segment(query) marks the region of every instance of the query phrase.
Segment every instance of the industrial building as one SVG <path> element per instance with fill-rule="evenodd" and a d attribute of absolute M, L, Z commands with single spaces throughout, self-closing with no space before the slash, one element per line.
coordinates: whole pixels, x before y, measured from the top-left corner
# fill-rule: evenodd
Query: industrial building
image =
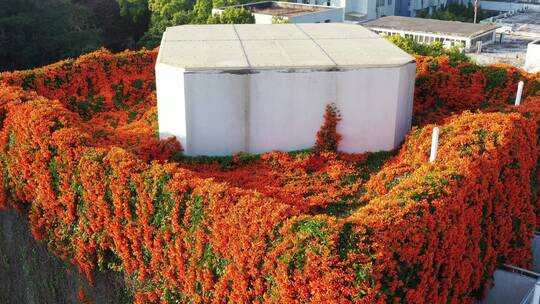
<path fill-rule="evenodd" d="M 527 53 L 532 54 L 527 50 L 533 41 L 540 39 L 540 3 L 535 7 L 521 8 L 517 10 L 507 11 L 480 21 L 481 24 L 495 25 L 498 26 L 497 31 L 497 43 L 483 47 L 482 53 L 470 55 L 476 62 L 482 64 L 489 64 L 502 63 L 511 65 L 522 68 L 526 68 L 527 55 L 530 63 L 531 57 Z M 521 3 L 507 2 L 513 6 Z M 503 6 L 498 7 L 499 10 L 505 7 Z"/>
<path fill-rule="evenodd" d="M 329 6 L 305 4 L 274 1 L 265 1 L 231 6 L 233 8 L 244 8 L 250 10 L 254 16 L 256 24 L 269 24 L 276 23 L 276 20 L 284 21 L 288 23 L 320 23 L 343 22 L 344 16 L 344 12 L 342 7 L 333 7 Z M 213 14 L 220 14 L 228 7 L 224 7 L 211 10 Z"/>
<path fill-rule="evenodd" d="M 414 58 L 383 38 L 360 26 L 340 23 L 316 24 L 226 25 L 187 25 L 168 28 L 163 36 L 156 65 L 159 133 L 161 138 L 175 137 L 180 140 L 187 155 L 230 155 L 237 152 L 260 153 L 276 150 L 288 151 L 308 148 L 314 145 L 317 132 L 321 126 L 326 105 L 334 103 L 343 116 L 337 130 L 343 137 L 338 148 L 346 153 L 387 150 L 397 147 L 410 129 L 415 76 Z"/>
<path fill-rule="evenodd" d="M 489 24 L 476 24 L 453 21 L 446 21 L 430 19 L 396 16 L 388 16 L 367 23 L 364 25 L 376 33 L 383 35 L 399 35 L 423 43 L 430 43 L 436 41 L 440 41 L 445 47 L 462 46 L 466 50 L 471 50 L 477 47 L 479 41 L 483 45 L 489 44 L 495 42 L 497 26 Z"/>
<path fill-rule="evenodd" d="M 505 35 L 510 35 L 527 39 L 540 39 L 540 4 L 537 11 L 526 9 L 521 9 L 521 10 L 503 13 L 493 17 L 482 20 L 480 23 L 485 24 L 494 24 L 499 26 L 498 32 L 502 33 Z"/>

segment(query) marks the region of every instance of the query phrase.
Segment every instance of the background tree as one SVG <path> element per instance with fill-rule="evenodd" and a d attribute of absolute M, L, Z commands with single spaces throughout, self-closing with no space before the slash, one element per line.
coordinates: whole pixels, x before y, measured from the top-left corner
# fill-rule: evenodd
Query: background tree
<path fill-rule="evenodd" d="M 95 50 L 102 46 L 102 41 L 99 30 L 91 13 L 88 9 L 79 4 L 75 4 L 68 0 L 0 0 L 0 70 L 24 69 L 51 63 L 64 58 L 78 56 L 83 53 Z"/>
<path fill-rule="evenodd" d="M 472 23 L 474 19 L 474 6 L 470 3 L 466 5 L 458 3 L 453 3 L 434 11 L 431 15 L 427 11 L 423 11 L 418 14 L 417 17 L 424 18 L 428 18 L 441 20 L 454 21 L 468 22 Z M 488 17 L 488 13 L 480 8 L 478 10 L 477 19 L 478 21 L 484 19 Z"/>
<path fill-rule="evenodd" d="M 224 23 L 254 23 L 254 18 L 248 9 L 227 9 L 219 16 L 212 16 L 211 13 L 212 8 L 249 2 L 250 0 L 148 0 L 148 5 L 151 16 L 151 20 L 149 28 L 140 41 L 138 45 L 150 48 L 154 48 L 160 44 L 161 38 L 163 33 L 167 27 L 185 24 Z"/>
<path fill-rule="evenodd" d="M 290 23 L 288 19 L 286 19 L 282 16 L 278 16 L 274 15 L 272 17 L 272 24 L 286 24 Z"/>
<path fill-rule="evenodd" d="M 142 22 L 140 21 L 146 20 L 149 15 L 148 4 L 148 0 L 116 0 L 120 8 L 120 12 L 122 16 L 128 16 L 132 18 L 135 23 Z"/>
<path fill-rule="evenodd" d="M 210 24 L 244 24 L 255 23 L 255 18 L 249 9 L 242 8 L 227 8 L 220 14 L 215 14 L 209 17 L 207 23 Z"/>
<path fill-rule="evenodd" d="M 101 35 L 104 47 L 112 51 L 118 52 L 127 49 L 133 49 L 137 48 L 137 43 L 145 32 L 147 31 L 150 18 L 146 0 L 138 2 L 144 2 L 144 9 L 139 9 L 137 13 L 135 8 L 122 7 L 116 0 L 72 0 L 90 9 L 95 17 L 97 27 L 101 30 Z M 120 0 L 125 2 L 126 0 Z M 137 14 L 136 16 L 131 14 Z"/>
<path fill-rule="evenodd" d="M 386 36 L 387 39 L 406 52 L 413 55 L 430 56 L 438 57 L 437 56 L 445 55 L 449 57 L 451 63 L 456 64 L 460 62 L 466 61 L 470 61 L 469 57 L 465 54 L 463 52 L 460 46 L 454 46 L 449 48 L 445 48 L 441 42 L 437 41 L 428 44 L 426 43 L 421 43 L 417 42 L 410 38 L 405 38 L 399 35 Z"/>

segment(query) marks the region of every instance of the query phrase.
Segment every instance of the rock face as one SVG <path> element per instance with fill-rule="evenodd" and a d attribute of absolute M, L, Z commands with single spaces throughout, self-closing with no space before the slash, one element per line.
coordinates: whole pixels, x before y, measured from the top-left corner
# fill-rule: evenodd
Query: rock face
<path fill-rule="evenodd" d="M 339 150 L 348 153 L 389 150 L 399 145 L 410 130 L 415 77 L 415 63 L 412 57 L 385 39 L 358 25 L 327 23 L 323 24 L 221 25 L 185 25 L 168 28 L 163 37 L 156 65 L 159 132 L 162 139 L 174 136 L 180 141 L 186 155 L 203 155 L 222 156 L 242 152 L 257 154 L 276 150 L 289 151 L 305 149 L 314 146 L 316 133 L 321 126 L 326 104 L 334 103 L 342 116 L 337 132 L 343 135 Z"/>
<path fill-rule="evenodd" d="M 75 268 L 55 256 L 48 250 L 45 242 L 36 241 L 32 235 L 25 215 L 11 209 L 0 211 L 0 303 L 7 304 L 78 303 L 78 293 L 81 286 L 85 291 L 87 298 L 96 303 L 128 303 L 132 302 L 125 289 L 119 275 L 96 273 L 94 279 L 94 286 L 90 287 L 86 279 L 80 276 Z"/>

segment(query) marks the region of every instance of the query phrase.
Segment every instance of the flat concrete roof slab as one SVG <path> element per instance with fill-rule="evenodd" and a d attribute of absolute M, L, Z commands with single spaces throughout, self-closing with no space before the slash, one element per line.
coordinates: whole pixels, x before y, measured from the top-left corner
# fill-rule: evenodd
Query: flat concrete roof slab
<path fill-rule="evenodd" d="M 417 32 L 447 35 L 449 36 L 470 37 L 474 37 L 486 32 L 496 30 L 497 26 L 486 24 L 476 24 L 454 21 L 448 21 L 410 17 L 394 16 L 386 16 L 364 24 L 366 26 L 372 28 L 390 29 Z"/>
<path fill-rule="evenodd" d="M 254 24 L 248 24 L 244 26 L 237 26 L 235 27 L 238 34 L 239 40 L 256 40 L 295 39 L 304 40 L 310 39 L 306 34 L 297 27 L 292 27 L 286 24 L 262 24 L 258 25 Z"/>
<path fill-rule="evenodd" d="M 393 47 L 394 45 L 385 39 L 370 39 L 367 44 L 365 40 L 357 39 L 321 39 L 317 42 L 335 62 L 338 66 L 353 66 L 358 65 L 366 67 L 375 67 L 380 66 L 380 62 L 383 62 L 388 65 L 399 65 L 403 63 L 403 57 L 402 50 Z"/>
<path fill-rule="evenodd" d="M 265 25 L 248 24 L 238 25 L 185 25 L 168 28 L 163 37 L 157 63 L 183 68 L 187 71 L 216 70 L 237 70 L 335 68 L 388 67 L 402 66 L 415 60 L 414 58 L 383 38 L 358 25 L 333 23 L 324 24 L 287 24 Z"/>
<path fill-rule="evenodd" d="M 307 23 L 302 24 L 297 24 L 297 26 L 313 39 L 357 39 L 368 38 L 373 39 L 380 38 L 380 36 L 358 25 L 354 25 L 339 23 L 335 23 L 330 26 L 325 26 L 325 24 Z"/>
<path fill-rule="evenodd" d="M 243 53 L 243 49 L 240 41 L 230 40 L 232 41 L 171 41 L 167 42 L 166 47 L 160 49 L 158 62 L 180 67 L 184 67 L 194 69 L 205 69 L 209 67 L 216 66 L 224 68 L 231 68 L 235 69 L 242 68 L 248 68 L 250 67 Z"/>
<path fill-rule="evenodd" d="M 214 26 L 187 25 L 171 27 L 167 28 L 165 34 L 164 32 L 163 39 L 166 41 L 208 41 L 231 40 L 237 40 L 237 35 L 234 27 L 230 23 L 225 25 L 219 25 L 219 30 Z"/>
<path fill-rule="evenodd" d="M 328 68 L 333 67 L 334 63 L 323 51 L 320 47 L 311 40 L 249 40 L 243 42 L 244 48 L 246 52 L 249 63 L 252 68 Z"/>

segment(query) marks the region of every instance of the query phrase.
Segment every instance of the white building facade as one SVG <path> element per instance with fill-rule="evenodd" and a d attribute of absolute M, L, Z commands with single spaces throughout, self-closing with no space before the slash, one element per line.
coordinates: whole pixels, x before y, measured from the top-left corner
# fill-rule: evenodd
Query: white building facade
<path fill-rule="evenodd" d="M 343 115 L 337 130 L 343 137 L 339 149 L 345 152 L 358 152 L 388 150 L 397 147 L 410 129 L 415 75 L 414 59 L 384 39 L 359 26 L 340 24 L 275 24 L 271 25 L 248 25 L 184 26 L 169 28 L 164 35 L 156 66 L 159 132 L 162 138 L 177 136 L 187 155 L 230 155 L 237 152 L 260 153 L 276 150 L 288 151 L 309 148 L 314 145 L 317 131 L 321 127 L 326 104 L 334 103 Z"/>
<path fill-rule="evenodd" d="M 258 2 L 233 6 L 230 7 L 235 8 L 244 8 L 250 10 L 254 16 L 255 20 L 255 24 L 272 24 L 279 20 L 279 22 L 296 23 L 339 23 L 344 21 L 344 8 L 340 7 L 334 7 L 323 5 L 302 4 L 276 1 L 265 1 L 261 2 Z M 212 14 L 220 14 L 228 7 L 213 9 Z"/>

